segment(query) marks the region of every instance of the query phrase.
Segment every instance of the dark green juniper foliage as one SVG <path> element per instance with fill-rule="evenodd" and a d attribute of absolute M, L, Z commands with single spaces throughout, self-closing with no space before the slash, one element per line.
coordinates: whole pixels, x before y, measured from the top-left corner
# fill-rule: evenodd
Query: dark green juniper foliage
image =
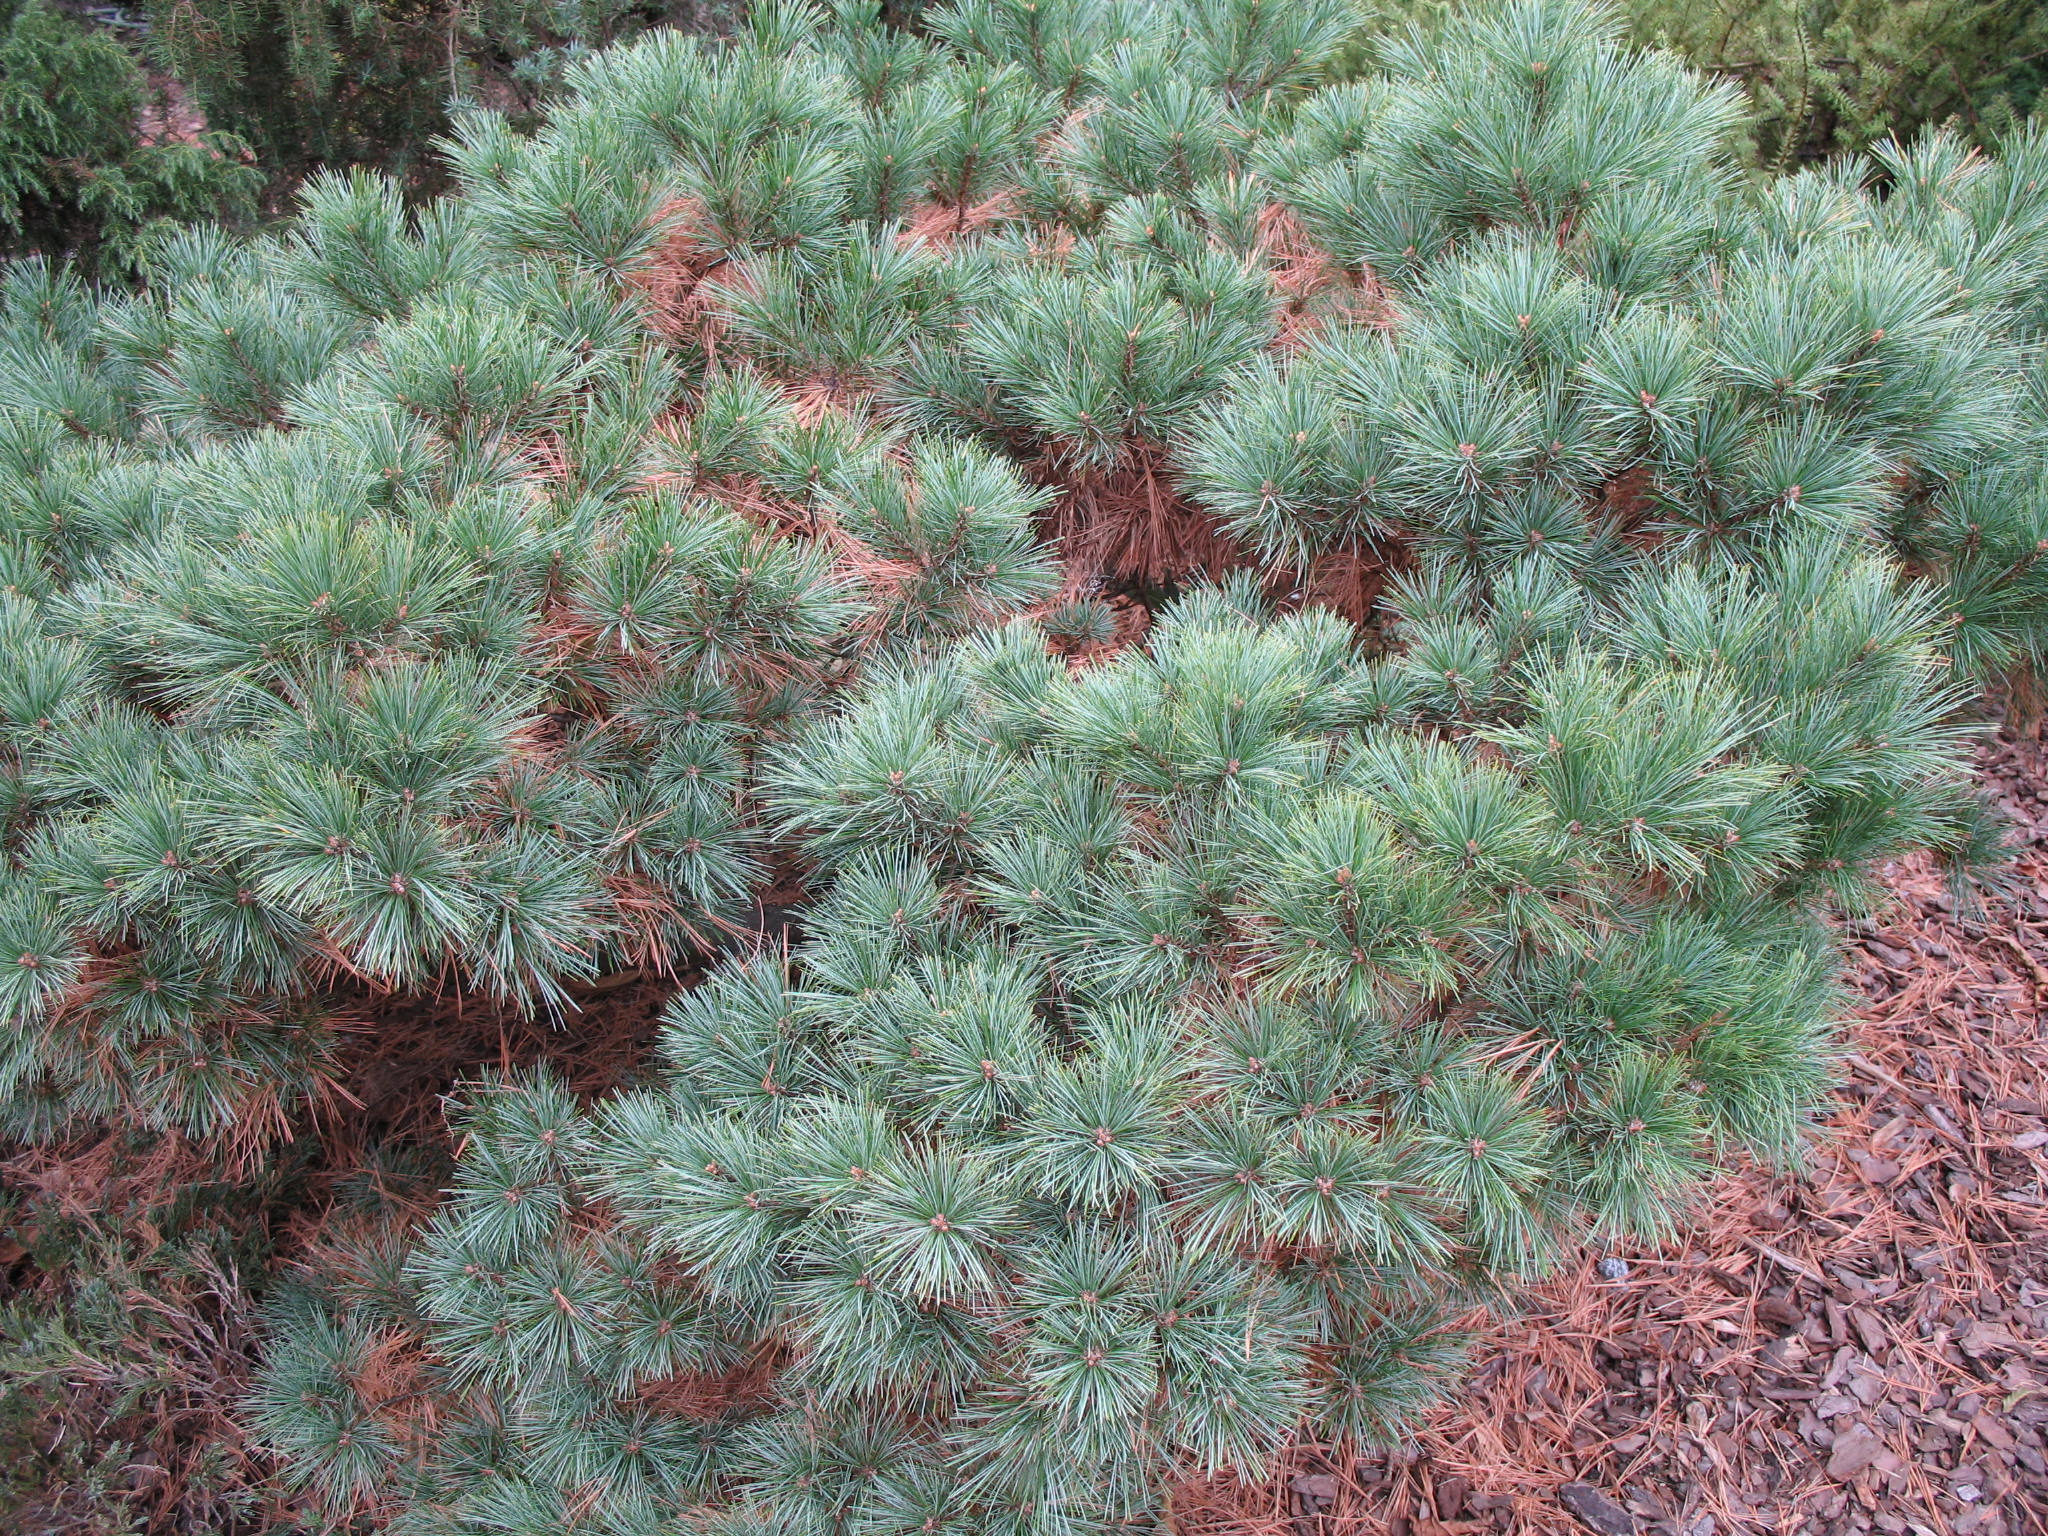
<path fill-rule="evenodd" d="M 1626 13 L 1632 38 L 1674 49 L 1693 65 L 1739 83 L 1749 106 L 1757 156 L 1765 166 L 1796 166 L 1947 122 L 1989 145 L 2033 110 L 2040 94 L 2042 47 L 2048 40 L 2048 7 L 2027 0 L 1711 0 L 1629 0 Z"/>
<path fill-rule="evenodd" d="M 242 136 L 265 172 L 286 186 L 323 165 L 363 164 L 390 172 L 415 187 L 442 185 L 446 168 L 432 151 L 433 138 L 447 129 L 451 101 L 489 99 L 530 119 L 572 66 L 596 50 L 663 25 L 713 33 L 729 30 L 744 7 L 735 0 L 145 0 L 151 58 L 180 81 L 209 122 Z"/>
<path fill-rule="evenodd" d="M 187 140 L 163 125 L 147 133 L 141 119 L 148 96 L 143 71 L 124 42 L 45 0 L 9 0 L 0 6 L 0 249 L 11 255 L 33 250 L 112 273 L 127 270 L 146 231 L 161 221 L 248 215 L 263 177 L 243 161 L 247 146 L 230 133 L 203 132 Z"/>
<path fill-rule="evenodd" d="M 310 1520 L 425 1533 L 736 1531 L 1043 1535 L 1157 1527 L 1176 1476 L 1261 1465 L 1289 1439 L 1390 1436 L 1455 1357 L 1444 1317 L 1506 1291 L 1571 1241 L 1663 1232 L 1705 1172 L 1736 1152 L 1787 1155 L 1825 1080 L 1835 953 L 1817 914 L 1860 895 L 1872 859 L 1974 841 L 1951 716 L 1973 682 L 2027 663 L 2042 640 L 2048 393 L 2040 384 L 2047 138 L 1985 162 L 1940 135 L 1863 162 L 1752 188 L 1733 169 L 1734 95 L 1618 43 L 1609 20 L 1566 0 L 1501 0 L 1350 82 L 1359 20 L 1338 0 L 968 0 L 908 38 L 853 0 L 832 13 L 764 5 L 730 44 L 662 33 L 577 63 L 562 106 L 532 136 L 471 110 L 446 146 L 461 193 L 417 211 L 365 174 L 318 179 L 293 225 L 254 243 L 197 230 L 154 244 L 140 294 L 104 299 L 48 267 L 17 267 L 0 287 L 0 742 L 10 862 L 0 888 L 1 1107 L 13 1135 L 54 1140 L 110 1117 L 259 1156 L 332 1073 L 326 1000 L 337 979 L 569 1013 L 582 983 L 630 968 L 678 970 L 741 922 L 778 851 L 816 870 L 802 951 L 729 960 L 670 1010 L 659 1082 L 593 1107 L 544 1076 L 501 1073 L 457 1103 L 457 1186 L 430 1221 L 347 1213 L 276 1321 L 250 1418 Z M 1070 665 L 1121 631 L 1113 582 L 1180 591 L 1141 651 Z M 1361 573 L 1349 618 L 1295 600 L 1336 569 Z M 1260 569 L 1209 583 L 1234 547 Z"/>

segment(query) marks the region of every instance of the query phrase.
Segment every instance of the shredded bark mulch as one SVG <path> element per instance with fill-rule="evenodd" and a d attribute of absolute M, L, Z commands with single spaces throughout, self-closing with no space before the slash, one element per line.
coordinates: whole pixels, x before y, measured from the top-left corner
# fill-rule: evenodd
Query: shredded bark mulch
<path fill-rule="evenodd" d="M 1794 1176 L 1755 1169 L 1722 1181 L 1699 1206 L 1691 1231 L 1664 1250 L 1593 1253 L 1534 1292 L 1519 1316 L 1490 1330 L 1475 1356 L 1476 1370 L 1413 1443 L 1389 1455 L 1338 1459 L 1303 1451 L 1279 1478 L 1255 1487 L 1207 1485 L 1180 1510 L 1180 1536 L 1419 1536 L 1508 1531 L 1543 1536 L 1863 1536 L 2017 1536 L 2048 1531 L 2048 1183 L 2048 1042 L 2041 1027 L 2048 988 L 2048 765 L 2038 742 L 1988 749 L 1984 766 L 1994 798 L 2012 823 L 2018 859 L 1956 896 L 1931 864 L 1905 860 L 1881 872 L 1896 901 L 1874 921 L 1850 926 L 1858 1008 L 1833 1112 L 1806 1166 Z"/>

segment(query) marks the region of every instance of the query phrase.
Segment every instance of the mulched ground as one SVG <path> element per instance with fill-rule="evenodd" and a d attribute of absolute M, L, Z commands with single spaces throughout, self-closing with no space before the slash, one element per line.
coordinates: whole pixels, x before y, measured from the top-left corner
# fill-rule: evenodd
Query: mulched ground
<path fill-rule="evenodd" d="M 2018 860 L 1956 900 L 1930 865 L 1905 861 L 1882 872 L 1898 901 L 1875 922 L 1852 926 L 1859 1007 L 1834 1113 L 1800 1177 L 1743 1173 L 1713 1190 L 1685 1241 L 1662 1251 L 1593 1254 L 1537 1291 L 1519 1318 L 1490 1330 L 1470 1379 L 1413 1444 L 1392 1455 L 1340 1462 L 1309 1455 L 1264 1487 L 1222 1490 L 1180 1521 L 1181 1536 L 1423 1536 L 1489 1532 L 1618 1536 L 1863 1536 L 2017 1536 L 2048 1531 L 2048 1183 L 2048 1045 L 2041 1024 L 2048 987 L 2048 765 L 2039 744 L 2001 745 L 1985 754 L 1985 772 L 2020 845 Z M 1603 1279 L 1598 1259 L 1624 1258 L 1626 1277 Z"/>

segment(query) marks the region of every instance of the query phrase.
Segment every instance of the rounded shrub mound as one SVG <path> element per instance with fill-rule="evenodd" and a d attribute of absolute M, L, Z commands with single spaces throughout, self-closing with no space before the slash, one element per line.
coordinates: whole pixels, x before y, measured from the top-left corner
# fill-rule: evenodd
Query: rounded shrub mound
<path fill-rule="evenodd" d="M 538 1510 L 593 1496 L 615 1514 L 729 1502 L 761 1531 L 1071 1531 L 1157 1517 L 1177 1476 L 1257 1466 L 1293 1436 L 1372 1441 L 1396 1433 L 1456 1357 L 1455 1318 L 1582 1236 L 1656 1235 L 1719 1159 L 1788 1151 L 1825 1078 L 1835 960 L 1820 904 L 1867 859 L 1953 834 L 1957 784 L 1933 614 L 1897 598 L 1885 567 L 1822 544 L 1748 568 L 1645 579 L 1607 609 L 1554 613 L 1507 685 L 1473 712 L 1410 659 L 1362 660 L 1350 625 L 1325 612 L 1273 618 L 1246 582 L 1194 594 L 1160 615 L 1148 650 L 1072 671 L 1034 624 L 1015 624 L 859 687 L 840 716 L 808 726 L 768 770 L 771 803 L 831 877 L 796 957 L 730 961 L 669 1010 L 664 1083 L 582 1114 L 549 1082 L 499 1081 L 479 1093 L 458 1187 L 383 1293 L 338 1295 L 283 1328 L 258 1420 L 330 1499 L 380 1498 L 401 1466 L 449 1529 L 485 1528 L 506 1498 Z M 346 1351 L 401 1351 L 445 1378 L 463 1416 L 430 1424 L 364 1400 Z M 723 1384 L 696 1421 L 657 1412 L 679 1380 Z M 467 1424 L 495 1426 L 490 1478 L 475 1480 Z"/>
<path fill-rule="evenodd" d="M 2027 723 L 2048 590 L 2047 137 L 2023 133 L 1990 159 L 1941 134 L 1770 182 L 1739 172 L 1737 100 L 1570 0 L 1499 0 L 1424 38 L 1373 38 L 1343 0 L 958 0 L 905 33 L 869 5 L 760 5 L 730 40 L 656 33 L 570 64 L 565 95 L 533 133 L 465 109 L 443 149 L 459 190 L 423 207 L 361 172 L 316 177 L 293 221 L 249 241 L 197 229 L 153 239 L 132 293 L 27 264 L 0 278 L 0 1126 L 53 1156 L 111 1133 L 269 1180 L 336 1150 L 343 1026 L 366 996 L 528 1011 L 578 1031 L 588 999 L 634 974 L 676 985 L 657 1066 L 597 1103 L 504 1058 L 453 1101 L 445 1147 L 362 1124 L 359 1166 L 323 1167 L 247 1416 L 305 1521 L 435 1535 L 676 1530 L 1049 1536 L 1159 1526 L 1183 1477 L 1261 1469 L 1289 1441 L 1387 1438 L 1455 1367 L 1457 1322 L 1575 1245 L 1665 1233 L 1715 1168 L 1792 1153 L 1826 1082 L 1838 954 L 1825 917 L 1863 901 L 1873 860 L 1980 850 L 1959 710 L 1990 681 Z M 764 942 L 765 904 L 796 909 L 792 951 Z"/>
<path fill-rule="evenodd" d="M 298 1106 L 334 1088 L 328 1000 L 339 987 L 417 994 L 452 985 L 533 1010 L 573 1011 L 572 988 L 633 967 L 674 974 L 745 926 L 769 856 L 749 791 L 753 751 L 873 655 L 958 633 L 1044 598 L 1058 578 L 1031 525 L 1043 497 L 1012 466 L 975 444 L 907 442 L 901 430 L 840 415 L 819 429 L 747 371 L 685 375 L 630 288 L 589 273 L 525 263 L 434 220 L 411 228 L 391 189 L 358 178 L 324 185 L 289 242 L 247 246 L 198 230 L 162 244 L 141 295 L 97 300 L 67 274 L 22 265 L 0 285 L 17 404 L 0 414 L 0 474 L 7 488 L 0 678 L 12 860 L 0 883 L 7 1033 L 0 1041 L 0 1116 L 18 1137 L 49 1140 L 100 1118 L 253 1146 L 285 1133 Z"/>

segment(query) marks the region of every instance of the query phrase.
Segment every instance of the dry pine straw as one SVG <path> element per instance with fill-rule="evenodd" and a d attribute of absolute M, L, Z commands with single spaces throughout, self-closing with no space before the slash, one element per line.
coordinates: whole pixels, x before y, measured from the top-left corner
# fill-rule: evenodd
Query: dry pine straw
<path fill-rule="evenodd" d="M 1299 1451 L 1281 1477 L 1257 1486 L 1217 1483 L 1186 1490 L 1175 1526 L 1181 1536 L 1409 1536 L 1471 1532 L 1830 1536 L 1872 1532 L 2004 1536 L 2048 1532 L 2048 1185 L 2048 1044 L 2040 1027 L 2048 997 L 2048 770 L 2034 743 L 1988 751 L 1984 770 L 2020 847 L 2016 865 L 1988 876 L 1958 908 L 1943 877 L 1924 861 L 1902 861 L 1881 872 L 1896 901 L 1873 922 L 1851 926 L 1852 986 L 1860 996 L 1835 1108 L 1801 1176 L 1747 1170 L 1721 1181 L 1699 1205 L 1691 1230 L 1661 1251 L 1624 1251 L 1626 1278 L 1602 1280 L 1588 1251 L 1482 1340 L 1473 1372 L 1409 1446 L 1361 1460 Z"/>

